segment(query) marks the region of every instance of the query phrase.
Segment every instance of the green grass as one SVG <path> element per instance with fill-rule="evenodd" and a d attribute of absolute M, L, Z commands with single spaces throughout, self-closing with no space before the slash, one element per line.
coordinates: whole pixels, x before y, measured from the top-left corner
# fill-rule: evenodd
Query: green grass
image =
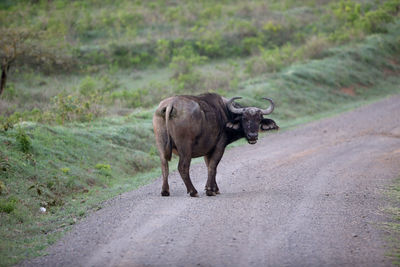
<path fill-rule="evenodd" d="M 24 119 L 52 122 L 65 122 L 56 116 L 38 117 L 27 114 L 33 110 L 43 112 L 57 113 L 54 98 L 59 95 L 70 96 L 80 102 L 95 102 L 96 111 L 90 110 L 83 116 L 74 115 L 72 121 L 79 117 L 83 122 L 98 116 L 114 114 L 126 114 L 139 107 L 151 107 L 165 97 L 176 93 L 199 93 L 211 90 L 225 94 L 230 94 L 244 87 L 241 83 L 258 76 L 278 72 L 292 65 L 337 54 L 332 48 L 340 44 L 347 43 L 356 44 L 372 33 L 387 33 L 387 24 L 396 20 L 400 4 L 399 0 L 391 0 L 380 3 L 373 1 L 280 1 L 244 1 L 223 2 L 211 0 L 199 3 L 192 1 L 179 1 L 174 4 L 161 1 L 120 1 L 113 3 L 98 0 L 84 1 L 30 1 L 19 0 L 0 3 L 0 25 L 7 25 L 7 29 L 16 34 L 21 31 L 36 32 L 40 31 L 43 36 L 38 39 L 32 36 L 24 46 L 28 47 L 10 68 L 8 85 L 0 101 L 0 113 L 8 115 L 17 112 L 25 112 Z M 101 95 L 100 99 L 93 100 L 83 89 L 88 86 L 88 80 L 94 94 Z M 309 78 L 311 73 L 294 72 Z M 30 42 L 40 49 L 29 49 Z M 0 52 L 8 51 L 7 47 L 0 46 Z M 288 77 L 295 83 L 297 77 Z M 317 64 L 314 68 L 326 68 Z M 338 68 L 334 72 L 346 70 Z"/>
<path fill-rule="evenodd" d="M 61 43 L 60 64 L 47 65 L 28 56 L 21 58 L 11 69 L 8 85 L 0 101 L 0 266 L 9 266 L 23 259 L 42 254 L 44 248 L 53 243 L 75 223 L 92 211 L 101 208 L 101 202 L 119 194 L 136 188 L 160 176 L 159 162 L 152 131 L 151 118 L 159 99 L 179 93 L 196 94 L 208 91 L 217 92 L 227 97 L 239 95 L 244 97 L 240 103 L 262 107 L 266 104 L 261 97 L 271 97 L 277 104 L 272 117 L 284 131 L 307 122 L 336 114 L 396 93 L 400 93 L 400 24 L 396 7 L 400 5 L 398 0 L 380 2 L 372 1 L 248 1 L 218 2 L 210 0 L 204 2 L 180 1 L 175 4 L 163 1 L 119 1 L 115 3 L 95 0 L 87 1 L 19 1 L 0 2 L 0 24 L 17 31 L 22 29 L 40 31 L 46 36 L 43 40 L 33 40 L 39 47 L 52 49 Z M 176 157 L 170 166 L 173 171 L 176 165 Z M 72 63 L 77 68 L 64 71 Z M 245 141 L 238 141 L 232 146 L 243 145 Z M 39 212 L 39 207 L 46 207 L 46 213 Z"/>
<path fill-rule="evenodd" d="M 400 201 L 400 177 L 394 181 L 394 183 L 390 187 L 387 192 L 391 202 L 389 206 L 385 210 L 387 214 L 391 217 L 389 221 L 382 224 L 384 230 L 385 230 L 388 237 L 388 242 L 389 247 L 387 255 L 391 258 L 394 265 L 400 266 L 400 207 L 399 209 Z"/>
<path fill-rule="evenodd" d="M 319 11 L 331 16 L 326 4 L 321 6 L 315 1 L 269 1 L 230 1 L 224 2 L 212 0 L 199 2 L 193 1 L 176 1 L 171 3 L 163 1 L 128 1 L 108 2 L 96 0 L 86 1 L 81 0 L 72 2 L 59 0 L 52 2 L 40 1 L 36 5 L 29 1 L 13 1 L 0 6 L 0 23 L 16 29 L 27 28 L 33 31 L 43 31 L 50 40 L 65 43 L 68 52 L 92 66 L 111 63 L 123 66 L 133 66 L 140 67 L 144 64 L 155 63 L 165 64 L 172 55 L 174 48 L 187 44 L 194 47 L 198 52 L 213 58 L 231 55 L 244 55 L 250 52 L 255 42 L 271 45 L 278 44 L 285 40 L 302 39 L 304 35 L 290 36 L 295 31 L 304 28 L 309 32 L 313 27 Z M 270 30 L 278 30 L 286 33 L 280 38 L 271 39 L 269 35 Z M 157 57 L 149 56 L 157 53 Z"/>
<path fill-rule="evenodd" d="M 158 177 L 159 171 L 150 171 L 158 165 L 158 157 L 155 152 L 149 118 L 143 119 L 132 116 L 124 118 L 105 119 L 88 125 L 49 126 L 35 123 L 21 123 L 14 128 L 0 134 L 0 144 L 1 158 L 4 166 L 1 178 L 4 188 L 0 197 L 0 235 L 2 236 L 0 244 L 0 265 L 9 265 L 22 258 L 38 255 L 37 252 L 53 242 L 67 227 L 86 214 L 88 210 L 97 208 L 100 202 L 127 190 L 131 190 L 148 182 L 150 177 Z M 18 137 L 22 132 L 27 135 L 31 148 L 27 151 L 22 149 Z M 45 207 L 48 211 L 43 215 L 39 211 L 39 207 Z M 139 173 L 145 171 L 150 173 L 144 175 Z"/>
<path fill-rule="evenodd" d="M 399 39 L 398 24 L 392 26 L 390 35 L 372 35 L 363 42 L 357 45 L 343 46 L 327 51 L 331 55 L 319 60 L 312 60 L 302 64 L 294 64 L 275 74 L 269 74 L 249 81 L 244 84 L 244 89 L 237 92 L 243 96 L 247 96 L 247 104 L 262 106 L 263 102 L 260 97 L 267 96 L 277 101 L 277 110 L 273 116 L 281 120 L 290 120 L 309 115 L 317 114 L 356 100 L 383 95 L 397 90 L 392 88 L 397 84 L 397 77 L 390 74 L 398 73 L 400 67 L 397 62 L 399 53 Z M 394 85 L 375 89 L 371 89 L 381 80 Z"/>
<path fill-rule="evenodd" d="M 160 174 L 158 157 L 153 138 L 151 119 L 154 107 L 146 110 L 137 110 L 130 115 L 107 117 L 84 123 L 74 122 L 63 125 L 51 125 L 34 122 L 20 122 L 11 129 L 0 132 L 1 169 L 2 193 L 0 197 L 1 209 L 0 218 L 1 226 L 0 256 L 2 265 L 9 265 L 21 259 L 40 254 L 43 248 L 55 241 L 64 231 L 91 210 L 101 207 L 100 202 L 149 182 Z M 260 98 L 264 96 L 272 97 L 277 103 L 276 110 L 272 116 L 284 130 L 300 124 L 344 111 L 391 94 L 400 92 L 398 75 L 399 67 L 396 62 L 398 58 L 398 27 L 394 27 L 388 34 L 374 35 L 357 45 L 345 46 L 331 50 L 330 55 L 325 58 L 287 67 L 280 72 L 252 79 L 242 84 L 243 88 L 232 94 L 244 96 L 243 103 L 259 106 L 264 104 Z M 354 96 L 342 91 L 342 87 L 352 87 Z M 44 215 L 38 211 L 41 206 L 46 207 L 47 211 Z"/>

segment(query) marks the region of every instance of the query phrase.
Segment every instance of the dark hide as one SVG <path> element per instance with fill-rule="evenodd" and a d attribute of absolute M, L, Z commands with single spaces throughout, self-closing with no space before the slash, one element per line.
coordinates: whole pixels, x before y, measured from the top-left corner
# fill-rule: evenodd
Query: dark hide
<path fill-rule="evenodd" d="M 199 196 L 191 181 L 189 174 L 189 170 L 191 159 L 197 157 L 204 156 L 208 171 L 208 177 L 206 185 L 206 194 L 210 196 L 220 193 L 215 179 L 216 173 L 216 169 L 227 145 L 241 138 L 245 137 L 251 145 L 257 142 L 259 131 L 265 131 L 277 129 L 279 128 L 274 121 L 263 117 L 259 109 L 250 107 L 244 109 L 243 114 L 236 114 L 231 112 L 226 105 L 228 100 L 216 94 L 210 94 L 195 96 L 178 96 L 167 98 L 160 103 L 153 117 L 153 124 L 157 147 L 160 155 L 163 177 L 162 196 L 169 196 L 168 173 L 168 162 L 171 158 L 172 153 L 177 154 L 179 158 L 178 170 L 187 188 L 187 192 L 192 196 Z M 236 102 L 234 106 L 241 107 Z"/>

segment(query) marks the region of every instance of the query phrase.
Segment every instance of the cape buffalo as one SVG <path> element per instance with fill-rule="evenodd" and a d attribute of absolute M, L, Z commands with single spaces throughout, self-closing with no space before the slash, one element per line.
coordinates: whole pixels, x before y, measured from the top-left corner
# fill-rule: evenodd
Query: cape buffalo
<path fill-rule="evenodd" d="M 254 107 L 243 107 L 233 101 L 242 97 L 234 97 L 229 100 L 217 94 L 208 93 L 203 95 L 193 96 L 184 95 L 171 97 L 161 101 L 153 117 L 153 124 L 157 147 L 159 152 L 162 168 L 163 182 L 161 196 L 169 196 L 169 189 L 168 178 L 169 170 L 168 163 L 173 153 L 179 156 L 178 170 L 187 188 L 187 193 L 194 197 L 199 195 L 192 183 L 189 174 L 190 163 L 192 158 L 203 156 L 208 169 L 208 177 L 205 189 L 208 196 L 216 195 L 220 192 L 216 182 L 216 169 L 227 145 L 245 136 L 249 144 L 256 144 L 258 137 L 258 132 L 271 130 L 279 128 L 274 121 L 263 117 L 271 113 L 274 109 L 274 104 L 271 99 L 263 98 L 271 103 L 267 110 Z"/>

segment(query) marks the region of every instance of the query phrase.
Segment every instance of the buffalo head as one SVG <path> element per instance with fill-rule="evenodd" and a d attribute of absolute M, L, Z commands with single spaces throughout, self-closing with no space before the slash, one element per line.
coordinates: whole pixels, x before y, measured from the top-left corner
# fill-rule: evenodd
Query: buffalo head
<path fill-rule="evenodd" d="M 241 99 L 241 97 L 234 97 L 228 100 L 226 104 L 229 111 L 237 115 L 233 122 L 228 122 L 226 126 L 231 129 L 236 130 L 243 130 L 244 136 L 247 140 L 249 144 L 255 144 L 258 139 L 258 131 L 265 131 L 279 128 L 274 121 L 269 119 L 263 118 L 263 115 L 267 115 L 273 112 L 274 108 L 274 104 L 272 100 L 268 98 L 262 98 L 270 102 L 270 106 L 266 109 L 262 109 L 254 107 L 235 107 L 233 103 L 237 99 Z"/>

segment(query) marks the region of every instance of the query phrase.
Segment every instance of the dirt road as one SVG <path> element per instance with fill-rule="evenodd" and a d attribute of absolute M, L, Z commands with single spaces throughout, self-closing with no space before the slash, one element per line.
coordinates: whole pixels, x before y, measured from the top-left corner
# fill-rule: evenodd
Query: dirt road
<path fill-rule="evenodd" d="M 400 174 L 400 95 L 344 114 L 316 122 L 291 130 L 267 135 L 256 144 L 237 147 L 226 152 L 218 169 L 217 179 L 221 194 L 215 197 L 207 197 L 203 191 L 206 180 L 205 164 L 192 165 L 191 175 L 197 189 L 201 192 L 199 198 L 190 198 L 178 174 L 174 173 L 170 176 L 171 197 L 160 197 L 161 180 L 135 191 L 124 194 L 106 203 L 104 208 L 80 223 L 58 243 L 49 249 L 50 255 L 24 263 L 29 266 L 386 266 L 391 264 L 389 259 L 385 257 L 385 245 L 378 224 L 382 219 L 382 209 L 386 203 L 383 191 L 390 182 Z"/>

